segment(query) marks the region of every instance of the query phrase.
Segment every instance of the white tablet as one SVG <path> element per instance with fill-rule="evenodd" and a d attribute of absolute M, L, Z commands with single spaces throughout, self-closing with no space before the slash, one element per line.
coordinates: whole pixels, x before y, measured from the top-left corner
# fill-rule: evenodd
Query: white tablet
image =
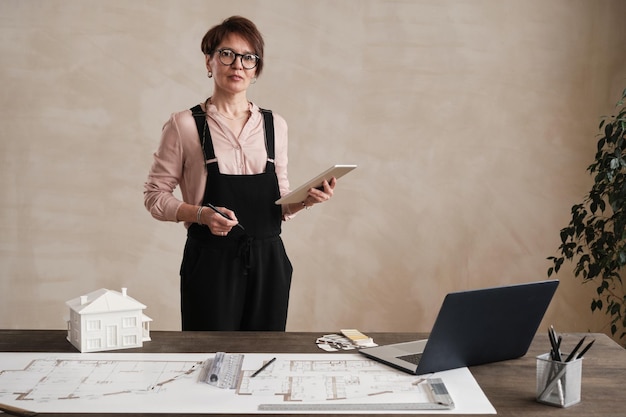
<path fill-rule="evenodd" d="M 300 203 L 307 197 L 309 189 L 321 187 L 324 180 L 329 180 L 334 177 L 337 179 L 343 176 L 357 167 L 357 165 L 335 165 L 306 182 L 288 194 L 274 202 L 278 205 L 283 204 Z"/>

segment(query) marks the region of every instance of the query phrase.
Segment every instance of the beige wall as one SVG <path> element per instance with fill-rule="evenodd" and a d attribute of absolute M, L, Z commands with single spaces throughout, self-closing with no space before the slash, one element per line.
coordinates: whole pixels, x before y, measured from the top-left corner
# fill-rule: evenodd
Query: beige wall
<path fill-rule="evenodd" d="M 591 181 L 585 170 L 593 156 L 598 118 L 610 112 L 626 83 L 626 2 L 619 0 L 480 0 L 420 1 L 346 0 L 311 1 L 295 0 L 252 1 L 0 0 L 0 187 L 0 328 L 63 328 L 67 314 L 65 301 L 95 289 L 129 287 L 129 294 L 147 305 L 155 329 L 179 329 L 179 264 L 185 237 L 183 225 L 154 221 L 143 207 L 142 188 L 162 126 L 169 114 L 203 101 L 211 91 L 198 44 L 207 28 L 236 13 L 254 19 L 267 40 L 264 76 L 250 89 L 250 99 L 285 116 L 290 125 L 290 175 L 292 186 L 333 163 L 358 163 L 358 169 L 340 181 L 332 202 L 302 213 L 284 226 L 283 236 L 295 268 L 288 329 L 325 332 L 353 326 L 364 331 L 428 331 L 444 295 L 449 291 L 545 279 L 549 256 L 557 252 L 560 228 L 567 224 L 571 205 L 580 201 Z M 562 284 L 545 320 L 563 331 L 602 330 L 603 315 L 589 313 L 591 286 L 582 286 L 567 270 L 560 274 Z"/>

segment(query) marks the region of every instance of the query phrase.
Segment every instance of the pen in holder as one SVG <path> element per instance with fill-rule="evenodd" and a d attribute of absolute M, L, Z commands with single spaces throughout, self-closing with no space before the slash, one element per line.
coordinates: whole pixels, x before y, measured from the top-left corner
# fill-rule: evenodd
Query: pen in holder
<path fill-rule="evenodd" d="M 537 389 L 537 401 L 546 404 L 561 407 L 567 407 L 579 403 L 581 399 L 582 357 L 571 360 L 566 362 L 562 361 L 553 360 L 550 353 L 546 353 L 537 357 L 537 373 L 536 377 Z"/>

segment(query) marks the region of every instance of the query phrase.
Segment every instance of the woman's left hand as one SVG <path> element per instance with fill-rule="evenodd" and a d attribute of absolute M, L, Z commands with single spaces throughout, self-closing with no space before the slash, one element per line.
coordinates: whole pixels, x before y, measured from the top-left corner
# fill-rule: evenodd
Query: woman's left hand
<path fill-rule="evenodd" d="M 309 190 L 307 198 L 304 201 L 304 206 L 309 207 L 315 204 L 324 202 L 329 200 L 333 195 L 334 189 L 336 185 L 336 178 L 334 177 L 329 181 L 324 181 L 322 185 L 323 191 L 317 188 L 313 188 Z"/>

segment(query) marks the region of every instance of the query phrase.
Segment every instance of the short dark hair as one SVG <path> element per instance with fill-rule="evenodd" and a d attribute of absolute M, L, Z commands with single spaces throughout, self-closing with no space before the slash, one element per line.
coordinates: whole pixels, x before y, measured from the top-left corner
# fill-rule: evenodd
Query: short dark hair
<path fill-rule="evenodd" d="M 202 40 L 201 45 L 202 52 L 207 55 L 212 55 L 218 45 L 222 42 L 224 38 L 231 34 L 236 34 L 242 36 L 252 47 L 255 54 L 260 58 L 256 68 L 257 77 L 262 72 L 263 64 L 264 41 L 261 34 L 254 23 L 248 19 L 240 16 L 233 16 L 226 19 L 220 24 L 213 27 L 207 31 Z"/>

